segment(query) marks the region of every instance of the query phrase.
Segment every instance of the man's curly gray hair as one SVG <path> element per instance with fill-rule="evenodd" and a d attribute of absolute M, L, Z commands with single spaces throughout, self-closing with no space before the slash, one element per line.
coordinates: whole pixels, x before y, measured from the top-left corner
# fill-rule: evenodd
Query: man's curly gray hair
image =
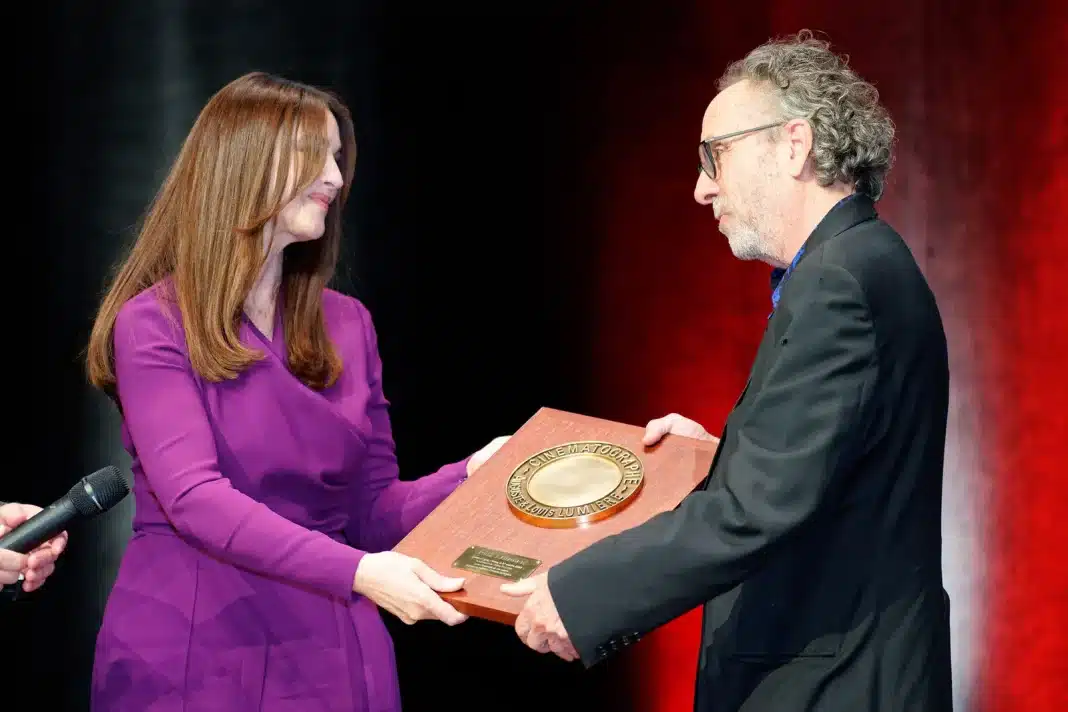
<path fill-rule="evenodd" d="M 804 118 L 811 124 L 813 134 L 812 161 L 819 185 L 827 186 L 837 181 L 854 185 L 856 191 L 877 200 L 881 197 L 893 158 L 894 125 L 887 111 L 880 105 L 878 91 L 848 67 L 848 57 L 833 54 L 828 43 L 815 39 L 810 31 L 805 30 L 792 37 L 772 40 L 751 51 L 746 57 L 731 64 L 717 83 L 720 90 L 743 80 L 772 87 L 783 119 Z"/>

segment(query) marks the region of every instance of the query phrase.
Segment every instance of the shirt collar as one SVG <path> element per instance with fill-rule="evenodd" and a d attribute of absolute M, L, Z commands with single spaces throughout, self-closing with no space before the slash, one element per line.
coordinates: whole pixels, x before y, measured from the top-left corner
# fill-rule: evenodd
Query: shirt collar
<path fill-rule="evenodd" d="M 870 198 L 865 195 L 853 193 L 843 198 L 834 205 L 816 227 L 798 251 L 787 268 L 774 268 L 771 273 L 770 283 L 773 312 L 778 305 L 782 288 L 807 251 L 826 240 L 857 224 L 875 216 L 874 206 Z"/>

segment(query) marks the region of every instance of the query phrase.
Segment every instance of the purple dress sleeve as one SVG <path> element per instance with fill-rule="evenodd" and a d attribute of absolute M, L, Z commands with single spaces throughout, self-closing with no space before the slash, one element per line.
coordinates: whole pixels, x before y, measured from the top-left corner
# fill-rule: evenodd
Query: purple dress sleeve
<path fill-rule="evenodd" d="M 470 456 L 460 461 L 446 465 L 436 472 L 411 481 L 400 481 L 398 464 L 388 411 L 389 403 L 384 394 L 382 383 L 382 366 L 375 329 L 370 314 L 362 304 L 356 302 L 366 342 L 367 375 L 370 398 L 367 408 L 370 430 L 360 486 L 356 488 L 357 497 L 348 533 L 361 548 L 369 552 L 384 551 L 392 548 L 455 489 L 467 477 L 467 466 Z"/>
<path fill-rule="evenodd" d="M 307 529 L 274 512 L 267 506 L 236 490 L 220 469 L 212 431 L 194 372 L 181 344 L 179 329 L 154 300 L 132 300 L 119 312 L 114 331 L 114 350 L 118 394 L 126 426 L 154 497 L 177 532 L 189 543 L 240 567 L 340 597 L 350 598 L 355 571 L 364 553 L 317 531 Z"/>

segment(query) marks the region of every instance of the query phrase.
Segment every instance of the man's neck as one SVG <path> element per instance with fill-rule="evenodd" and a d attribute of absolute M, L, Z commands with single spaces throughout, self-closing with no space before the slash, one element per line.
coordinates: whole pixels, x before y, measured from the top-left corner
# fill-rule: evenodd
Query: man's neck
<path fill-rule="evenodd" d="M 825 188 L 818 188 L 802 204 L 797 219 L 787 226 L 782 242 L 782 253 L 776 256 L 773 265 L 782 268 L 788 267 L 817 226 L 837 203 L 854 192 L 852 186 L 836 185 Z"/>

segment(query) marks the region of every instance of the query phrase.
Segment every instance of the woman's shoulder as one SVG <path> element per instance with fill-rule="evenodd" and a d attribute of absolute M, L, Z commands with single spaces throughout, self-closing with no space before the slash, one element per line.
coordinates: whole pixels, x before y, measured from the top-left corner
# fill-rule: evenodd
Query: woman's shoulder
<path fill-rule="evenodd" d="M 143 290 L 130 299 L 119 309 L 115 324 L 116 334 L 152 333 L 166 336 L 178 344 L 184 344 L 184 333 L 181 314 L 172 282 L 167 278 Z M 364 303 L 355 297 L 328 288 L 323 290 L 322 300 L 324 317 L 329 330 L 339 335 L 346 334 L 352 337 L 373 338 L 373 324 L 371 315 Z"/>
<path fill-rule="evenodd" d="M 322 297 L 324 317 L 328 325 L 336 329 L 347 331 L 357 331 L 366 332 L 373 328 L 370 312 L 363 302 L 357 298 L 330 288 L 325 288 Z"/>
<path fill-rule="evenodd" d="M 171 280 L 167 278 L 146 288 L 129 299 L 120 307 L 115 320 L 115 334 L 133 334 L 147 331 L 156 332 L 163 331 L 176 341 L 183 341 L 181 314 Z"/>

